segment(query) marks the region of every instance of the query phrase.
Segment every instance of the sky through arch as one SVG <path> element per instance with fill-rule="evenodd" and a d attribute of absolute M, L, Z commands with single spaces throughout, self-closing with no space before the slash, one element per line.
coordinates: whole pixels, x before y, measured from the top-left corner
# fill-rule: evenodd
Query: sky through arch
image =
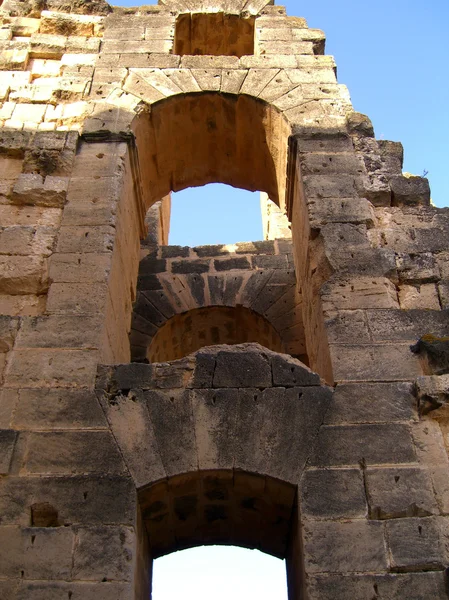
<path fill-rule="evenodd" d="M 445 75 L 449 58 L 449 45 L 447 41 L 447 29 L 449 21 L 449 3 L 445 0 L 436 0 L 424 6 L 416 0 L 379 0 L 375 3 L 358 3 L 353 0 L 325 0 L 301 4 L 296 0 L 283 0 L 288 15 L 306 17 L 309 27 L 323 29 L 327 37 L 326 53 L 334 55 L 338 66 L 338 81 L 348 86 L 355 110 L 368 115 L 373 122 L 376 138 L 403 142 L 405 152 L 404 171 L 419 175 L 427 175 L 430 181 L 433 202 L 440 207 L 449 205 L 449 191 L 447 170 L 449 125 L 449 113 L 445 102 L 449 91 L 449 80 Z M 215 550 L 200 548 L 158 559 L 155 569 L 154 600 L 173 600 L 177 598 L 201 600 L 198 579 L 192 596 L 188 596 L 184 574 L 193 572 L 194 567 L 199 564 L 204 577 L 204 572 L 211 576 L 210 583 L 204 582 L 207 593 L 205 597 L 221 600 L 217 593 L 224 589 L 221 585 L 231 567 L 224 555 L 218 561 L 224 574 L 215 580 L 211 566 L 204 562 L 201 553 L 213 557 Z M 261 239 L 261 233 L 253 231 L 243 234 L 237 229 L 236 210 L 229 209 L 228 216 L 232 215 L 235 238 L 228 238 L 224 230 L 209 237 L 202 235 L 211 233 L 204 211 L 194 210 L 177 218 L 174 207 L 170 243 L 195 246 L 201 244 L 209 244 Z M 260 600 L 264 597 L 248 591 L 241 585 L 239 592 L 234 586 L 231 597 L 235 600 L 256 597 Z M 255 193 L 255 200 L 247 221 L 260 223 L 259 195 Z M 239 566 L 249 572 L 239 548 L 219 548 L 236 556 Z M 199 201 L 200 194 L 210 194 L 206 188 L 191 188 L 183 193 L 192 196 L 192 202 Z M 217 192 L 213 200 L 224 203 L 230 202 L 229 191 Z M 278 587 L 267 598 L 282 598 L 284 588 Z M 271 581 L 278 581 L 268 565 L 263 571 Z M 160 596 L 159 582 L 165 581 L 167 595 Z M 171 557 L 182 560 L 182 566 L 169 566 Z M 124 6 L 135 6 L 135 1 L 123 0 L 118 4 Z M 179 197 L 187 209 L 187 196 Z M 176 593 L 174 584 L 182 584 Z M 281 566 L 285 576 L 285 567 L 278 561 Z M 224 226 L 224 216 L 219 223 Z"/>
<path fill-rule="evenodd" d="M 239 598 L 263 600 L 287 600 L 287 591 L 285 562 L 255 550 L 248 550 L 236 547 L 216 546 L 204 546 L 171 554 L 156 560 L 153 569 L 153 600 L 227 600 Z"/>
<path fill-rule="evenodd" d="M 254 241 L 263 239 L 259 192 L 250 192 L 221 184 L 210 184 L 202 187 L 189 188 L 180 192 L 172 194 L 172 205 L 170 225 L 169 244 L 194 247 L 199 245 L 220 244 L 231 244 L 243 241 Z"/>

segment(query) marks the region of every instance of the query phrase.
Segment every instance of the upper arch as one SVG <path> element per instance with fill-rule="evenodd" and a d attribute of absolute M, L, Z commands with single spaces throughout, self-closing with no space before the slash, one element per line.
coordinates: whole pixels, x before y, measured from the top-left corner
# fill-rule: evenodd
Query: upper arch
<path fill-rule="evenodd" d="M 285 201 L 288 140 L 291 130 L 282 114 L 265 102 L 250 96 L 204 92 L 176 95 L 157 102 L 147 111 L 143 111 L 133 120 L 132 129 L 136 138 L 145 204 L 149 206 L 171 192 L 217 182 L 252 191 L 264 191 L 278 206 L 285 207 Z"/>

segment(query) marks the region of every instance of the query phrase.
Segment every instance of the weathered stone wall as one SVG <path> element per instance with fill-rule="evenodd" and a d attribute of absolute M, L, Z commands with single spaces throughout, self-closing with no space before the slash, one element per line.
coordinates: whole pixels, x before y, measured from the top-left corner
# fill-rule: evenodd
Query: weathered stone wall
<path fill-rule="evenodd" d="M 403 175 L 401 144 L 376 140 L 368 118 L 353 112 L 346 88 L 336 82 L 334 58 L 324 55 L 324 35 L 266 0 L 217 2 L 212 9 L 201 1 L 166 0 L 157 6 L 113 10 L 103 2 L 74 2 L 70 6 L 48 0 L 44 12 L 36 3 L 7 0 L 1 5 L 0 122 L 0 380 L 0 596 L 9 600 L 147 598 L 152 556 L 205 541 L 242 543 L 287 557 L 290 598 L 446 598 L 449 518 L 447 377 L 449 213 L 431 206 L 427 180 Z M 218 180 L 267 193 L 291 228 L 291 239 L 228 247 L 174 248 L 167 245 L 169 191 Z M 129 362 L 145 359 L 150 342 L 174 316 L 185 325 L 188 312 L 219 306 L 250 310 L 271 324 L 288 354 L 306 357 L 315 375 L 295 360 L 261 347 L 207 349 L 179 361 L 149 365 Z M 173 54 L 178 16 L 185 13 L 220 13 L 254 21 L 255 38 L 253 54 L 210 37 L 210 19 L 202 18 L 195 40 L 200 52 L 219 47 L 226 56 Z M 161 546 L 154 550 L 151 499 L 172 507 L 155 515 L 170 525 L 157 530 Z M 184 530 L 178 521 L 188 506 L 196 506 Z M 285 526 L 279 538 L 272 521 L 280 518 Z M 233 524 L 232 537 L 222 538 L 228 522 Z"/>
<path fill-rule="evenodd" d="M 137 285 L 137 298 L 134 305 L 132 327 L 130 338 L 133 360 L 144 360 L 154 337 L 161 327 L 176 315 L 186 314 L 193 310 L 212 306 L 241 307 L 251 310 L 269 323 L 279 337 L 275 342 L 277 349 L 287 352 L 307 362 L 302 321 L 301 298 L 297 288 L 294 271 L 291 240 L 278 240 L 274 242 L 264 241 L 192 248 L 175 246 L 162 246 L 155 252 L 150 252 L 143 245 Z M 254 340 L 238 340 L 262 342 L 262 338 L 256 336 Z M 230 343 L 223 339 L 219 343 Z M 274 349 L 270 342 L 265 344 Z"/>

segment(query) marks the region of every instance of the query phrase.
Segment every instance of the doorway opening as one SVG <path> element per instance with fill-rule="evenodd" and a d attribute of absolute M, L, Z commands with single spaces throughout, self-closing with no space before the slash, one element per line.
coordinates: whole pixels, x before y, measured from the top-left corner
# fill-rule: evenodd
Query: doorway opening
<path fill-rule="evenodd" d="M 241 599 L 256 598 L 260 600 L 287 599 L 286 565 L 284 561 L 258 551 L 231 546 L 202 546 L 174 553 L 155 560 L 153 567 L 153 600 L 172 600 L 177 597 L 186 600 L 227 600 L 231 598 Z"/>

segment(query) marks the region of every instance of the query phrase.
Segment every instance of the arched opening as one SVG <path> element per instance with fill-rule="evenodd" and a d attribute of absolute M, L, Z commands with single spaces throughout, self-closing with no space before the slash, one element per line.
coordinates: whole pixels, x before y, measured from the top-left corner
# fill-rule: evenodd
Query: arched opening
<path fill-rule="evenodd" d="M 288 554 L 291 528 L 296 496 L 296 486 L 269 477 L 243 472 L 223 470 L 219 471 L 197 471 L 192 473 L 177 475 L 149 486 L 139 491 L 139 499 L 144 527 L 147 532 L 151 557 L 155 559 L 175 551 L 202 545 L 232 545 L 259 550 L 284 560 Z"/>
<path fill-rule="evenodd" d="M 186 189 L 179 192 L 171 194 L 171 208 L 169 244 L 194 247 L 203 245 L 226 244 L 263 239 L 262 220 L 260 201 L 260 193 L 239 189 L 223 184 L 209 184 L 205 186 Z"/>
<path fill-rule="evenodd" d="M 154 563 L 152 596 L 154 600 L 172 600 L 176 598 L 187 600 L 227 600 L 231 598 L 256 598 L 260 600 L 287 600 L 287 587 L 285 562 L 256 550 L 249 550 L 237 547 L 210 546 L 195 548 L 174 553 L 157 559 Z"/>
<path fill-rule="evenodd" d="M 154 104 L 135 119 L 133 124 L 139 156 L 143 194 L 147 208 L 171 192 L 212 183 L 223 183 L 251 191 L 265 191 L 275 203 L 284 208 L 285 204 L 288 141 L 290 126 L 280 112 L 265 102 L 249 96 L 207 92 L 176 95 Z M 217 75 L 217 91 L 220 87 L 221 75 Z"/>
<path fill-rule="evenodd" d="M 296 534 L 298 529 L 297 494 L 295 485 L 266 476 L 240 471 L 226 470 L 200 471 L 177 475 L 141 489 L 138 494 L 141 513 L 145 552 L 141 559 L 150 563 L 151 580 L 154 575 L 155 560 L 181 550 L 196 548 L 200 546 L 218 546 L 238 547 L 262 552 L 285 562 L 290 597 L 294 597 L 296 586 L 301 579 L 301 569 L 300 550 L 297 545 Z M 158 596 L 152 595 L 153 600 L 158 600 Z M 276 567 L 278 575 L 280 570 L 278 563 Z M 279 589 L 285 590 L 285 583 Z"/>
<path fill-rule="evenodd" d="M 150 362 L 163 362 L 175 360 L 188 355 L 205 346 L 225 344 L 230 345 L 251 342 L 256 342 L 276 352 L 284 352 L 281 337 L 272 324 L 260 315 L 242 306 L 231 307 L 219 306 L 211 306 L 193 310 L 175 316 L 168 320 L 157 332 L 150 343 L 147 356 Z"/>
<path fill-rule="evenodd" d="M 316 438 L 332 398 L 331 389 L 320 384 L 319 377 L 298 361 L 255 344 L 241 346 L 214 346 L 190 356 L 185 360 L 144 365 L 120 365 L 106 370 L 97 390 L 105 392 L 103 404 L 114 435 L 137 489 L 137 507 L 138 549 L 135 581 L 140 590 L 139 598 L 148 598 L 153 560 L 180 550 L 206 545 L 240 546 L 261 551 L 287 561 L 289 598 L 301 598 L 300 588 L 304 581 L 300 541 L 299 486 Z"/>

